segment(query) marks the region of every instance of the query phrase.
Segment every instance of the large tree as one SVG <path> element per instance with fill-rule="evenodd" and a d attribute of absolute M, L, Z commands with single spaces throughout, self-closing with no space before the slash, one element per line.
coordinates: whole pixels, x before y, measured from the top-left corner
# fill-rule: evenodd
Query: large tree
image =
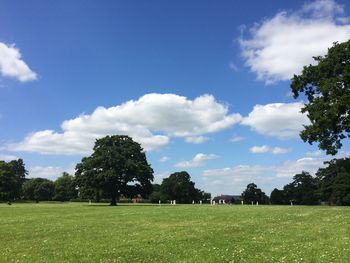
<path fill-rule="evenodd" d="M 0 200 L 9 201 L 20 198 L 22 185 L 25 179 L 25 175 L 27 174 L 22 158 L 17 160 L 9 161 L 11 162 L 0 161 Z"/>
<path fill-rule="evenodd" d="M 176 172 L 172 174 L 167 178 L 163 179 L 160 190 L 161 196 L 164 200 L 175 200 L 179 203 L 190 203 L 194 200 L 195 201 L 200 201 L 202 196 L 201 191 L 195 188 L 195 183 L 191 181 L 190 175 L 185 171 L 180 172 Z"/>
<path fill-rule="evenodd" d="M 62 176 L 58 177 L 54 183 L 55 187 L 54 195 L 53 199 L 59 201 L 67 201 L 77 197 L 77 191 L 76 189 L 74 177 L 65 172 L 63 172 Z"/>
<path fill-rule="evenodd" d="M 303 171 L 299 174 L 296 174 L 293 178 L 293 182 L 289 184 L 285 187 L 286 192 L 286 196 L 288 196 L 290 200 L 294 201 L 297 204 L 306 205 L 310 205 L 317 204 L 318 200 L 317 191 L 317 180 L 307 172 Z"/>
<path fill-rule="evenodd" d="M 35 200 L 36 202 L 43 201 L 48 201 L 52 200 L 54 192 L 55 187 L 54 183 L 50 180 L 45 178 L 33 178 L 28 180 L 23 184 L 23 188 L 24 198 L 28 200 Z"/>
<path fill-rule="evenodd" d="M 350 40 L 344 43 L 334 43 L 333 47 L 328 49 L 328 55 L 314 57 L 316 64 L 305 67 L 300 75 L 294 75 L 291 86 L 295 99 L 301 94 L 305 95 L 308 101 L 302 109 L 302 113 L 306 113 L 312 124 L 306 125 L 300 135 L 303 140 L 311 143 L 318 142 L 320 149 L 326 150 L 327 154 L 335 155 L 342 146 L 342 140 L 350 137 Z"/>
<path fill-rule="evenodd" d="M 108 195 L 111 200 L 111 205 L 117 205 L 117 200 L 121 195 L 128 196 L 139 194 L 144 195 L 149 194 L 152 188 L 151 182 L 153 181 L 153 170 L 147 161 L 146 156 L 139 143 L 133 141 L 131 137 L 115 135 L 113 136 L 107 136 L 101 139 L 97 139 L 94 146 L 92 155 L 88 157 L 84 157 L 81 162 L 76 167 L 76 181 L 79 187 L 90 189 L 102 190 L 104 194 Z"/>
<path fill-rule="evenodd" d="M 277 188 L 273 188 L 275 189 L 271 192 L 270 196 L 270 200 L 272 204 L 277 204 L 281 205 L 286 203 L 285 198 L 286 200 L 285 195 L 283 190 L 278 190 Z"/>
<path fill-rule="evenodd" d="M 249 183 L 246 188 L 241 195 L 242 199 L 245 203 L 255 202 L 259 202 L 261 204 L 267 204 L 269 201 L 269 199 L 263 191 L 259 188 L 258 188 L 256 184 L 252 183 Z"/>
<path fill-rule="evenodd" d="M 320 168 L 316 174 L 316 176 L 318 179 L 318 191 L 320 195 L 321 200 L 329 202 L 333 204 L 342 205 L 350 205 L 350 158 L 345 158 L 343 159 L 335 159 L 325 163 L 329 164 L 324 168 Z"/>

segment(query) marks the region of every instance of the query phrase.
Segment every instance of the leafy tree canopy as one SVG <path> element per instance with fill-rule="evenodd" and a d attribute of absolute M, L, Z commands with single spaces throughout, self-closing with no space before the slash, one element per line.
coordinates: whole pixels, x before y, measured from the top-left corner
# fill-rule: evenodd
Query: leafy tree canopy
<path fill-rule="evenodd" d="M 77 197 L 77 192 L 75 184 L 74 177 L 65 172 L 61 175 L 63 176 L 58 177 L 54 183 L 55 187 L 54 195 L 53 199 L 59 201 L 67 201 Z"/>
<path fill-rule="evenodd" d="M 25 179 L 25 175 L 27 174 L 22 158 L 17 160 L 15 160 L 8 162 L 0 161 L 0 200 L 9 201 L 14 200 L 12 199 L 20 198 L 22 185 Z"/>
<path fill-rule="evenodd" d="M 41 201 L 48 201 L 52 200 L 52 199 L 54 192 L 55 185 L 54 184 L 51 180 L 43 178 L 34 178 L 26 181 L 23 185 L 23 191 L 25 199 L 30 200 L 34 200 L 38 202 Z"/>
<path fill-rule="evenodd" d="M 335 159 L 327 162 L 328 166 L 324 168 L 319 169 L 316 175 L 319 182 L 318 187 L 318 191 L 320 195 L 322 200 L 329 202 L 333 204 L 342 205 L 350 205 L 350 158 L 345 158 L 343 159 Z"/>
<path fill-rule="evenodd" d="M 190 203 L 193 201 L 198 201 L 202 199 L 203 194 L 200 190 L 195 188 L 195 183 L 190 180 L 190 175 L 185 171 L 180 172 L 176 172 L 172 174 L 167 178 L 163 179 L 161 186 L 161 195 L 162 199 L 167 200 L 175 200 L 179 203 Z"/>
<path fill-rule="evenodd" d="M 269 202 L 269 199 L 263 191 L 259 188 L 258 188 L 256 184 L 252 183 L 250 183 L 249 185 L 248 183 L 246 190 L 244 190 L 242 194 L 241 193 L 242 198 L 245 203 L 256 202 L 258 202 L 262 204 L 265 204 Z"/>
<path fill-rule="evenodd" d="M 153 170 L 146 160 L 146 156 L 139 143 L 133 141 L 131 137 L 115 135 L 109 136 L 96 140 L 92 155 L 88 157 L 84 157 L 81 162 L 76 167 L 76 181 L 79 187 L 89 189 L 93 188 L 102 191 L 111 198 L 111 205 L 115 205 L 118 198 L 122 195 L 130 197 L 137 194 L 145 195 L 150 193 L 152 188 L 151 182 L 153 181 Z"/>
<path fill-rule="evenodd" d="M 350 137 L 350 40 L 344 43 L 334 43 L 333 47 L 328 49 L 328 54 L 324 56 L 313 57 L 318 64 L 305 67 L 300 75 L 294 75 L 291 86 L 295 99 L 302 93 L 307 97 L 308 101 L 302 109 L 302 113 L 307 113 L 308 117 L 311 121 L 311 125 L 306 125 L 300 135 L 303 140 L 311 143 L 318 142 L 320 149 L 326 150 L 327 154 L 335 155 L 342 146 L 341 140 Z"/>

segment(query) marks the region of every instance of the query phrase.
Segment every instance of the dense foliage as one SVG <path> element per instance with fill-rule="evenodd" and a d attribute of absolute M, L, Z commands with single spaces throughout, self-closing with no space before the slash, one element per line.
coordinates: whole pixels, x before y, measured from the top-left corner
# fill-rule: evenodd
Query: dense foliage
<path fill-rule="evenodd" d="M 333 204 L 342 205 L 350 205 L 350 158 L 345 158 L 343 159 L 335 159 L 329 162 L 327 167 L 319 169 L 316 175 L 318 182 L 318 193 L 321 199 L 321 200 L 329 202 Z"/>
<path fill-rule="evenodd" d="M 121 195 L 130 197 L 138 194 L 145 195 L 150 194 L 152 187 L 151 183 L 153 180 L 153 170 L 146 160 L 146 156 L 139 143 L 133 141 L 131 137 L 115 135 L 116 136 L 109 136 L 96 140 L 92 155 L 88 157 L 84 157 L 81 162 L 76 167 L 76 181 L 78 186 L 88 190 L 95 189 L 95 191 L 102 190 L 104 194 L 111 199 L 111 205 L 116 205 L 117 201 Z"/>
<path fill-rule="evenodd" d="M 251 203 L 251 202 L 255 203 L 257 202 L 261 204 L 265 204 L 269 203 L 269 199 L 263 191 L 259 188 L 258 188 L 256 184 L 252 183 L 249 183 L 246 188 L 241 195 L 241 197 L 245 204 L 246 203 Z"/>
<path fill-rule="evenodd" d="M 35 200 L 36 202 L 43 201 L 48 201 L 52 200 L 54 194 L 55 186 L 53 182 L 51 180 L 43 178 L 34 178 L 26 181 L 23 185 L 23 190 L 24 198 L 28 200 Z"/>
<path fill-rule="evenodd" d="M 314 177 L 307 172 L 303 172 L 294 176 L 292 182 L 284 186 L 282 190 L 274 189 L 271 193 L 270 199 L 272 204 L 289 204 L 292 202 L 293 204 L 310 205 L 318 204 L 322 202 L 339 205 L 350 205 L 350 158 L 345 158 L 343 159 L 335 159 L 329 162 L 325 162 L 329 165 L 324 168 L 320 168 Z"/>
<path fill-rule="evenodd" d="M 65 172 L 61 175 L 63 176 L 58 177 L 54 183 L 54 195 L 53 199 L 59 201 L 68 201 L 77 197 L 78 192 L 76 188 L 74 177 Z"/>
<path fill-rule="evenodd" d="M 306 96 L 308 101 L 302 109 L 302 112 L 306 113 L 312 124 L 306 126 L 300 135 L 303 140 L 311 143 L 318 142 L 321 149 L 326 150 L 327 154 L 335 155 L 342 146 L 341 140 L 350 137 L 350 40 L 344 43 L 336 43 L 328 50 L 328 54 L 324 56 L 313 57 L 318 64 L 304 67 L 301 75 L 293 77 L 291 87 L 296 99 L 301 93 Z"/>
<path fill-rule="evenodd" d="M 176 172 L 172 174 L 167 178 L 163 179 L 162 184 L 154 184 L 152 192 L 148 199 L 153 203 L 163 202 L 167 202 L 175 199 L 177 203 L 189 203 L 202 201 L 203 202 L 210 200 L 211 194 L 203 191 L 199 189 L 195 188 L 195 183 L 191 181 L 191 176 L 185 171 L 180 172 Z"/>
<path fill-rule="evenodd" d="M 9 162 L 0 161 L 0 200 L 7 201 L 11 201 L 15 199 L 19 199 L 21 196 L 21 191 L 22 185 L 25 179 L 25 175 L 27 174 L 22 158 L 17 160 L 13 160 Z"/>

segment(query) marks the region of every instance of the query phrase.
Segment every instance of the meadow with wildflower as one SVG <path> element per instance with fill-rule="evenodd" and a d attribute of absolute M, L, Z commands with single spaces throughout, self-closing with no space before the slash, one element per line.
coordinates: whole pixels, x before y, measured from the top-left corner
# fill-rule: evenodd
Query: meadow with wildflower
<path fill-rule="evenodd" d="M 37 204 L 16 204 L 10 205 L 0 204 L 0 262 L 350 262 L 350 207 L 302 206 L 291 206 L 191 205 L 171 205 L 122 204 L 116 207 L 111 207 L 106 204 L 66 203 L 41 203 Z"/>

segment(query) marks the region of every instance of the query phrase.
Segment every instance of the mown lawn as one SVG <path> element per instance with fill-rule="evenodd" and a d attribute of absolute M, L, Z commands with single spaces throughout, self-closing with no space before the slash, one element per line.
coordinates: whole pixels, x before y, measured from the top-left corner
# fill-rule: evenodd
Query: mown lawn
<path fill-rule="evenodd" d="M 58 204 L 42 203 L 40 204 L 14 204 L 10 206 L 0 203 L 0 262 L 328 262 L 350 262 L 350 207 L 256 206 L 225 205 L 221 206 L 197 205 L 120 205 L 116 207 L 105 205 L 90 205 L 83 203 L 68 203 Z"/>

